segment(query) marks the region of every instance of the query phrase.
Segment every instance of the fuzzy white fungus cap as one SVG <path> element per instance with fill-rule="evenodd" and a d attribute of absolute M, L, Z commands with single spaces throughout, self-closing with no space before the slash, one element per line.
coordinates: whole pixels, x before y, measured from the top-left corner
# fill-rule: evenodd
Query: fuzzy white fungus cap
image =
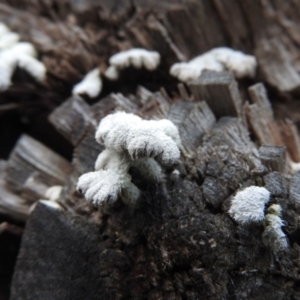
<path fill-rule="evenodd" d="M 106 70 L 105 75 L 108 79 L 113 80 L 118 79 L 119 75 L 119 70 L 121 70 L 132 66 L 137 69 L 139 69 L 143 67 L 148 70 L 151 71 L 155 70 L 158 66 L 160 62 L 160 54 L 155 51 L 151 51 L 144 49 L 134 48 L 129 50 L 120 52 L 110 57 L 109 61 L 110 67 Z"/>
<path fill-rule="evenodd" d="M 111 148 L 119 152 L 126 150 L 129 154 L 132 160 L 135 160 L 148 157 L 156 157 L 164 164 L 172 164 L 177 163 L 180 157 L 180 152 L 178 147 L 180 142 L 180 136 L 177 128 L 171 121 L 167 120 L 150 121 L 144 120 L 137 116 L 132 114 L 128 114 L 124 112 L 117 112 L 117 113 L 109 115 L 102 120 L 96 132 L 96 139 L 99 143 L 104 144 L 107 148 Z"/>
<path fill-rule="evenodd" d="M 184 82 L 192 80 L 198 79 L 203 71 L 205 69 L 219 72 L 220 71 L 228 70 L 232 72 L 236 78 L 251 77 L 255 75 L 257 64 L 256 58 L 253 56 L 244 54 L 244 53 L 225 47 L 220 47 L 214 49 L 199 56 L 193 59 L 188 62 L 176 63 L 172 66 L 170 70 L 170 74 L 175 77 Z"/>
<path fill-rule="evenodd" d="M 112 149 L 105 149 L 98 157 L 95 164 L 95 168 L 96 172 L 90 172 L 83 175 L 79 178 L 77 185 L 77 190 L 80 190 L 84 195 L 86 200 L 87 200 L 96 206 L 100 206 L 104 204 L 115 202 L 122 193 L 122 200 L 128 204 L 134 204 L 140 195 L 140 191 L 138 189 L 131 181 L 131 177 L 128 173 L 131 161 L 128 155 L 124 153 L 119 153 Z"/>
<path fill-rule="evenodd" d="M 83 175 L 78 179 L 77 189 L 81 191 L 84 195 L 85 199 L 87 200 L 96 206 L 117 201 L 122 191 L 130 191 L 130 196 L 137 199 L 140 193 L 136 186 L 131 183 L 131 177 L 126 173 L 119 172 L 113 169 L 106 170 L 101 170 L 94 172 L 90 172 Z"/>
<path fill-rule="evenodd" d="M 12 31 L 3 23 L 0 23 L 0 38 L 4 35 Z"/>
<path fill-rule="evenodd" d="M 241 191 L 236 194 L 231 203 L 231 207 L 230 208 L 229 213 L 233 219 L 237 222 L 241 224 L 245 224 L 253 222 L 260 222 L 264 220 L 264 209 L 265 205 L 269 200 L 270 196 L 270 192 L 266 188 L 262 187 L 254 186 L 250 186 Z"/>
<path fill-rule="evenodd" d="M 90 98 L 94 98 L 98 96 L 100 93 L 102 89 L 102 81 L 100 75 L 100 71 L 97 67 L 91 71 L 84 77 L 82 81 L 75 85 L 72 91 L 73 95 L 87 94 Z"/>
<path fill-rule="evenodd" d="M 19 42 L 20 38 L 21 37 L 17 34 L 13 32 L 9 32 L 7 33 L 6 33 L 1 36 L 0 37 L 0 50 L 5 49 L 9 47 L 14 45 Z"/>
<path fill-rule="evenodd" d="M 263 233 L 263 240 L 265 244 L 271 247 L 274 251 L 278 251 L 284 249 L 288 247 L 288 243 L 287 238 L 285 234 L 282 230 L 284 223 L 281 218 L 281 206 L 277 204 L 272 204 L 268 209 L 268 214 L 266 215 L 265 224 L 265 229 Z"/>
<path fill-rule="evenodd" d="M 135 115 L 122 112 L 119 112 L 106 116 L 99 124 L 95 137 L 98 142 L 105 145 L 106 149 L 99 155 L 95 163 L 95 172 L 91 172 L 81 175 L 77 184 L 77 190 L 82 192 L 86 200 L 97 206 L 115 202 L 120 196 L 125 204 L 135 206 L 137 201 L 141 194 L 139 190 L 131 181 L 131 177 L 128 172 L 131 167 L 138 169 L 141 175 L 151 181 L 159 181 L 163 176 L 161 167 L 153 157 L 156 157 L 166 164 L 178 162 L 180 155 L 178 147 L 181 143 L 178 130 L 174 124 L 168 120 L 152 121 L 146 121 Z"/>
<path fill-rule="evenodd" d="M 32 44 L 24 42 L 19 42 L 19 35 L 10 31 L 8 27 L 4 24 L 0 22 L 0 91 L 7 90 L 11 84 L 11 78 L 14 72 L 17 67 L 22 68 L 38 81 L 44 81 L 46 74 L 46 69 L 43 63 L 42 63 L 36 59 L 37 54 Z"/>

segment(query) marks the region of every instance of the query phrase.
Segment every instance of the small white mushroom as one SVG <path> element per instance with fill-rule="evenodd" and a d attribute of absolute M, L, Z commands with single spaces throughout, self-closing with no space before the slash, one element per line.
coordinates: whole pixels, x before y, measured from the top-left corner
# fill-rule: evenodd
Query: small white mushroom
<path fill-rule="evenodd" d="M 18 67 L 23 69 L 38 81 L 42 82 L 45 78 L 46 74 L 46 69 L 43 63 L 42 63 L 36 59 L 37 54 L 35 49 L 32 44 L 25 42 L 19 42 L 19 35 L 10 31 L 7 26 L 0 22 L 0 87 L 0 91 L 7 90 L 11 84 L 11 78 L 16 68 Z"/>
<path fill-rule="evenodd" d="M 250 186 L 241 191 L 239 191 L 231 201 L 231 206 L 229 210 L 230 216 L 237 222 L 241 224 L 245 224 L 253 222 L 259 222 L 263 221 L 265 216 L 264 211 L 265 204 L 269 201 L 270 196 L 270 192 L 266 188 L 262 187 L 254 186 Z"/>
<path fill-rule="evenodd" d="M 179 161 L 180 152 L 178 147 L 181 143 L 178 130 L 174 124 L 168 120 L 152 121 L 146 121 L 135 115 L 122 112 L 109 115 L 102 119 L 97 129 L 95 138 L 99 143 L 103 144 L 107 147 L 98 157 L 95 164 L 95 172 L 90 172 L 79 177 L 76 190 L 80 190 L 88 201 L 97 206 L 108 203 L 113 203 L 120 197 L 126 204 L 135 206 L 141 192 L 131 181 L 131 176 L 129 173 L 130 166 L 139 170 L 142 176 L 151 181 L 159 182 L 163 177 L 161 166 L 153 157 L 156 157 L 165 164 L 175 163 Z"/>
<path fill-rule="evenodd" d="M 91 71 L 84 77 L 82 81 L 75 85 L 72 92 L 74 96 L 75 95 L 86 94 L 91 98 L 96 98 L 100 93 L 102 89 L 102 81 L 100 75 L 100 71 L 97 67 Z"/>
<path fill-rule="evenodd" d="M 119 152 L 127 150 L 132 160 L 135 160 L 148 157 L 156 157 L 164 164 L 173 164 L 178 162 L 180 156 L 180 152 L 178 147 L 180 143 L 180 139 L 178 130 L 174 124 L 168 120 L 160 121 L 151 121 L 143 120 L 137 116 L 132 114 L 128 114 L 124 112 L 118 112 L 104 118 L 101 122 L 96 132 L 96 140 L 100 143 L 104 144 L 107 148 L 112 148 Z"/>
<path fill-rule="evenodd" d="M 3 23 L 0 23 L 0 38 L 4 35 L 12 31 Z"/>
<path fill-rule="evenodd" d="M 254 56 L 244 54 L 244 53 L 225 47 L 219 47 L 221 48 L 216 48 L 197 57 L 193 59 L 188 62 L 177 63 L 172 66 L 170 70 L 170 74 L 175 77 L 184 82 L 192 80 L 198 79 L 203 71 L 204 69 L 215 71 L 222 71 L 227 70 L 232 72 L 236 78 L 250 77 L 254 77 L 257 64 L 256 59 Z"/>
<path fill-rule="evenodd" d="M 9 32 L 5 34 L 4 33 L 1 37 L 0 35 L 0 50 L 5 49 L 9 47 L 14 45 L 19 42 L 20 38 L 21 37 L 17 34 L 13 32 Z"/>
<path fill-rule="evenodd" d="M 139 69 L 143 67 L 148 70 L 151 71 L 155 70 L 158 66 L 160 62 L 160 54 L 155 51 L 149 51 L 145 49 L 135 48 L 129 50 L 118 53 L 110 57 L 109 61 L 110 67 L 106 70 L 105 75 L 108 79 L 113 80 L 118 79 L 120 70 L 133 66 L 134 68 Z"/>

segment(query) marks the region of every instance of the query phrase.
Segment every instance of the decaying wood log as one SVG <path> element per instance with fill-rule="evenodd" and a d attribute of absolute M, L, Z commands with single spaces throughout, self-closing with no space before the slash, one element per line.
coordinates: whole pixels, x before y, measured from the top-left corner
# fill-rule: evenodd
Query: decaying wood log
<path fill-rule="evenodd" d="M 300 174 L 290 162 L 300 163 L 298 96 L 300 89 L 300 22 L 300 8 L 298 1 L 258 0 L 201 1 L 187 0 L 159 1 L 155 0 L 109 1 L 80 0 L 14 1 L 3 0 L 0 4 L 0 20 L 21 36 L 21 40 L 31 42 L 37 50 L 38 57 L 47 67 L 47 79 L 39 84 L 22 70 L 17 69 L 8 90 L 0 94 L 0 116 L 12 113 L 28 134 L 22 135 L 9 156 L 0 161 L 0 273 L 2 278 L 7 252 L 1 243 L 15 238 L 17 247 L 22 233 L 21 225 L 27 220 L 11 288 L 11 299 L 300 299 L 299 278 L 300 258 L 300 189 Z M 135 167 L 129 170 L 132 180 L 142 193 L 139 204 L 133 209 L 119 200 L 113 205 L 97 209 L 91 206 L 76 189 L 78 176 L 94 170 L 95 159 L 105 149 L 95 141 L 95 131 L 102 118 L 116 111 L 133 113 L 147 120 L 170 119 L 178 128 L 183 143 L 179 165 L 163 167 L 164 177 L 158 184 L 148 180 Z M 173 63 L 187 61 L 213 48 L 226 46 L 257 56 L 258 71 L 254 78 L 237 82 L 231 73 L 204 71 L 198 79 L 185 85 L 170 76 L 169 71 Z M 272 203 L 282 207 L 283 236 L 289 247 L 277 250 L 265 236 L 267 221 L 241 225 L 228 212 L 237 193 L 252 185 L 266 188 L 270 193 L 270 201 L 266 204 L 264 213 L 269 215 Z M 162 58 L 158 69 L 152 72 L 130 68 L 121 72 L 118 82 L 110 82 L 104 75 L 110 55 L 135 47 L 158 51 Z M 31 128 L 31 116 L 48 116 L 51 124 L 68 142 L 73 151 L 71 162 L 54 152 L 56 141 L 46 143 L 50 128 L 39 127 L 46 146 L 39 142 Z M 100 69 L 103 82 L 102 94 L 94 99 L 70 96 L 72 87 L 96 66 Z M 55 201 L 46 200 L 47 189 L 54 185 L 63 186 L 62 191 Z M 9 122 L 4 120 L 0 125 L 10 132 Z M 12 248 L 12 256 L 17 256 L 17 248 Z M 10 278 L 6 277 L 6 296 Z M 10 260 L 9 268 L 12 275 L 13 265 Z M 6 135 L 0 131 L 0 138 Z"/>
<path fill-rule="evenodd" d="M 167 99 L 160 93 L 152 93 L 140 87 L 136 95 L 129 98 L 119 94 L 112 95 L 90 106 L 78 98 L 70 98 L 53 112 L 50 119 L 56 127 L 74 146 L 73 168 L 60 197 L 61 208 L 50 206 L 49 202 L 39 203 L 27 223 L 12 283 L 11 299 L 84 299 L 98 299 L 104 297 L 108 299 L 288 299 L 297 298 L 299 294 L 297 285 L 300 253 L 299 240 L 299 172 L 292 176 L 285 172 L 286 161 L 285 148 L 274 143 L 258 148 L 250 138 L 243 115 L 225 116 L 216 121 L 215 113 L 220 112 L 218 106 L 211 106 L 197 96 L 201 83 L 194 83 L 191 91 L 193 100 Z M 182 152 L 181 161 L 175 168 L 180 171 L 178 178 L 171 176 L 173 168 L 165 168 L 165 179 L 160 183 L 147 182 L 140 173 L 132 172 L 132 180 L 143 193 L 138 207 L 132 208 L 118 200 L 114 205 L 98 210 L 90 206 L 76 190 L 77 176 L 94 169 L 94 161 L 103 148 L 94 139 L 95 125 L 108 114 L 120 109 L 137 114 L 148 119 L 169 118 L 178 126 L 186 153 Z M 282 208 L 282 218 L 286 224 L 284 231 L 289 244 L 288 248 L 278 251 L 265 244 L 263 238 L 264 224 L 241 225 L 233 220 L 228 213 L 232 199 L 237 192 L 252 185 L 265 186 L 271 194 L 270 204 L 280 204 Z M 273 111 L 265 96 L 260 107 L 273 118 Z M 235 100 L 230 95 L 222 99 L 225 107 L 232 105 Z M 259 128 L 260 118 L 251 118 L 251 128 Z M 219 74 L 215 73 L 217 83 Z"/>

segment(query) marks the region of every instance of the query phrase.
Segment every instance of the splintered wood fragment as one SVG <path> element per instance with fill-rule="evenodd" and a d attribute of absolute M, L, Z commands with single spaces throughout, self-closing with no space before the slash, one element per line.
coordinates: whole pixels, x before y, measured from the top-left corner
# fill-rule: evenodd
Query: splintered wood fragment
<path fill-rule="evenodd" d="M 45 194 L 47 190 L 50 186 L 49 186 L 40 180 L 41 176 L 40 172 L 35 172 L 26 180 L 24 184 L 22 189 L 21 196 L 27 200 L 28 201 L 30 201 L 34 202 L 38 200 L 36 199 L 43 199 L 45 198 Z"/>
<path fill-rule="evenodd" d="M 230 146 L 233 149 L 240 150 L 240 151 L 248 153 L 256 149 L 254 145 L 250 139 L 248 130 L 247 129 L 239 118 L 226 117 L 222 117 L 211 130 L 210 134 L 207 135 L 209 143 L 213 146 L 222 144 Z"/>
<path fill-rule="evenodd" d="M 289 191 L 291 204 L 293 204 L 293 206 L 297 208 L 298 212 L 300 209 L 300 172 L 297 172 L 293 177 L 290 182 L 290 187 Z"/>
<path fill-rule="evenodd" d="M 196 103 L 194 102 L 178 101 L 172 105 L 169 113 L 168 118 L 178 127 L 184 148 L 189 151 L 193 151 L 197 148 L 201 141 L 202 136 L 206 133 L 213 127 L 216 122 L 215 116 L 214 115 L 208 106 L 205 101 L 200 102 Z"/>
<path fill-rule="evenodd" d="M 28 178 L 37 172 L 40 174 L 40 181 L 50 186 L 55 185 L 63 185 L 72 170 L 72 166 L 68 161 L 45 146 L 36 140 L 26 135 L 22 135 L 18 141 L 10 155 L 5 172 L 5 180 L 9 185 L 12 190 L 20 191 Z"/>
<path fill-rule="evenodd" d="M 163 94 L 161 92 L 157 92 L 152 94 L 152 96 L 148 98 L 148 100 L 138 112 L 139 115 L 146 119 L 157 118 L 166 118 L 168 115 L 170 108 L 170 104 L 169 99 L 165 98 Z"/>
<path fill-rule="evenodd" d="M 31 204 L 29 203 L 24 199 L 11 192 L 1 183 L 0 186 L 0 213 L 9 216 L 15 220 L 24 222 L 28 219 L 29 213 L 29 208 Z"/>
<path fill-rule="evenodd" d="M 256 55 L 258 59 L 261 70 L 264 76 L 268 83 L 275 87 L 282 92 L 288 92 L 298 90 L 300 86 L 300 77 L 293 65 L 291 59 L 288 54 L 282 43 L 275 39 L 271 40 L 267 39 L 262 39 L 259 43 L 259 47 L 257 48 Z"/>
<path fill-rule="evenodd" d="M 272 196 L 284 198 L 287 198 L 288 196 L 288 186 L 287 181 L 284 177 L 282 173 L 275 171 L 273 172 L 271 172 L 264 176 L 265 187 L 271 192 Z"/>
<path fill-rule="evenodd" d="M 141 104 L 145 104 L 149 98 L 153 95 L 153 93 L 149 91 L 149 90 L 144 87 L 140 85 L 137 88 L 136 95 L 139 100 L 139 101 Z"/>
<path fill-rule="evenodd" d="M 288 120 L 282 121 L 280 123 L 281 133 L 284 141 L 284 145 L 287 147 L 288 152 L 290 155 L 293 161 L 298 162 L 300 162 L 300 142 L 299 133 L 296 126 L 292 120 L 286 119 Z"/>
<path fill-rule="evenodd" d="M 256 83 L 258 84 L 253 85 L 248 88 L 248 91 L 252 101 L 258 105 L 263 111 L 266 118 L 267 117 L 269 119 L 274 119 L 272 107 L 267 95 L 267 92 L 265 86 L 261 83 Z"/>
<path fill-rule="evenodd" d="M 230 195 L 232 190 L 238 189 L 250 176 L 250 170 L 260 165 L 260 163 L 255 146 L 251 141 L 247 130 L 239 118 L 223 117 L 217 123 L 203 138 L 201 144 L 197 150 L 195 165 L 196 173 L 203 182 L 202 188 L 205 201 L 211 207 L 217 209 L 221 207 L 224 202 Z"/>
<path fill-rule="evenodd" d="M 86 126 L 93 121 L 90 114 L 90 107 L 82 98 L 74 96 L 69 99 L 62 104 L 58 107 L 50 114 L 49 119 L 50 123 L 54 126 L 59 133 L 60 133 L 74 145 L 78 143 L 84 134 Z"/>
<path fill-rule="evenodd" d="M 11 224 L 7 222 L 2 222 L 0 225 L 0 236 L 4 233 L 9 233 L 16 236 L 22 236 L 24 229 L 22 227 L 12 224 Z"/>
<path fill-rule="evenodd" d="M 191 98 L 188 93 L 188 92 L 184 84 L 183 83 L 179 83 L 177 87 L 178 87 L 179 92 L 182 99 L 187 101 L 190 100 L 191 100 Z"/>
<path fill-rule="evenodd" d="M 94 171 L 95 162 L 99 154 L 103 151 L 104 147 L 95 141 L 95 134 L 96 128 L 90 124 L 86 129 L 85 135 L 77 146 L 75 147 L 74 152 L 72 164 L 73 164 L 76 174 L 80 175 L 87 172 Z"/>
<path fill-rule="evenodd" d="M 115 94 L 113 93 L 108 96 L 100 101 L 99 101 L 90 107 L 92 113 L 91 116 L 98 122 L 104 117 L 109 114 L 112 113 L 117 110 L 121 110 L 126 112 L 135 113 L 137 110 L 137 105 L 121 94 Z"/>
<path fill-rule="evenodd" d="M 252 129 L 260 144 L 261 145 L 265 144 L 276 145 L 282 145 L 284 144 L 281 137 L 280 131 L 277 124 L 274 119 L 273 112 L 270 102 L 267 96 L 266 89 L 262 83 L 259 83 L 252 86 L 248 89 L 253 104 L 245 103 L 245 109 L 246 115 Z"/>
<path fill-rule="evenodd" d="M 205 100 L 217 118 L 224 116 L 237 116 L 242 117 L 242 100 L 239 93 L 237 83 L 234 78 L 233 74 L 229 72 L 217 72 L 204 70 L 198 80 L 193 81 L 188 84 L 194 97 L 196 101 Z"/>
<path fill-rule="evenodd" d="M 264 145 L 259 149 L 259 153 L 261 160 L 261 161 L 269 170 L 273 171 L 284 172 L 286 163 L 286 147 L 282 146 L 276 146 Z"/>

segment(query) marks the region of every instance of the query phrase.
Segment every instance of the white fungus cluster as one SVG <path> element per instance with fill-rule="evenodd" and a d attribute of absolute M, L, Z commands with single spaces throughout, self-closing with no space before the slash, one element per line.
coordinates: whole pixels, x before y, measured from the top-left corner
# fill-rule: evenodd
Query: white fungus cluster
<path fill-rule="evenodd" d="M 104 144 L 106 148 L 98 157 L 95 164 L 95 172 L 90 172 L 83 175 L 78 179 L 77 189 L 81 191 L 87 200 L 97 206 L 107 203 L 115 202 L 120 196 L 125 203 L 134 206 L 140 195 L 140 191 L 131 181 L 131 177 L 128 172 L 131 167 L 138 169 L 142 176 L 153 181 L 159 181 L 162 177 L 162 172 L 161 167 L 155 158 L 164 165 L 176 164 L 179 161 L 180 155 L 179 147 L 181 143 L 178 130 L 174 124 L 168 120 L 150 121 L 143 120 L 139 117 L 135 115 L 122 112 L 117 112 L 102 119 L 96 132 L 96 139 L 99 143 Z"/>
<path fill-rule="evenodd" d="M 11 79 L 14 72 L 17 67 L 22 68 L 38 81 L 44 81 L 46 74 L 46 69 L 44 64 L 37 60 L 37 54 L 35 49 L 33 45 L 29 43 L 25 42 L 19 42 L 20 38 L 18 34 L 10 31 L 10 29 L 4 24 L 0 22 L 0 91 L 4 91 L 8 89 L 11 84 Z"/>
<path fill-rule="evenodd" d="M 199 78 L 203 70 L 208 69 L 206 70 L 218 71 L 216 72 L 227 70 L 232 72 L 236 78 L 253 77 L 255 74 L 257 63 L 256 58 L 253 56 L 244 54 L 244 53 L 225 47 L 220 47 L 211 50 L 187 62 L 176 63 L 171 67 L 170 72 L 171 75 L 177 78 L 181 81 L 186 82 L 191 80 L 195 80 Z"/>
<path fill-rule="evenodd" d="M 277 204 L 272 204 L 268 209 L 268 214 L 266 215 L 265 224 L 265 229 L 263 233 L 263 240 L 266 245 L 270 246 L 273 250 L 273 251 L 277 251 L 282 250 L 288 247 L 288 243 L 287 238 L 285 234 L 282 230 L 282 228 L 284 225 L 283 219 L 282 221 L 281 216 L 281 206 Z"/>
<path fill-rule="evenodd" d="M 282 229 L 284 223 L 281 217 L 281 206 L 277 204 L 273 204 L 268 208 L 266 217 L 264 211 L 265 205 L 269 200 L 270 196 L 270 192 L 263 187 L 254 186 L 250 186 L 241 191 L 238 192 L 231 202 L 229 213 L 235 221 L 242 225 L 248 224 L 253 222 L 258 223 L 263 222 L 265 228 L 262 236 L 264 244 L 270 247 L 274 252 L 287 248 L 288 244 L 287 238 Z"/>
<path fill-rule="evenodd" d="M 94 98 L 97 97 L 100 93 L 102 89 L 102 81 L 100 76 L 100 72 L 99 68 L 96 68 L 86 74 L 82 81 L 75 85 L 72 91 L 72 94 L 75 95 L 87 94 L 90 98 Z"/>
<path fill-rule="evenodd" d="M 237 222 L 241 224 L 245 224 L 253 222 L 259 222 L 263 221 L 265 217 L 264 213 L 264 209 L 265 205 L 269 200 L 270 196 L 270 192 L 266 188 L 262 187 L 254 186 L 250 186 L 241 191 L 238 192 L 231 202 L 231 206 L 229 212 L 232 218 Z"/>
<path fill-rule="evenodd" d="M 110 65 L 106 71 L 105 74 L 106 77 L 111 80 L 117 80 L 119 77 L 120 70 L 127 68 L 131 66 L 137 69 L 139 69 L 143 67 L 148 70 L 152 71 L 156 69 L 160 63 L 160 54 L 155 51 L 149 51 L 145 49 L 134 48 L 129 50 L 118 53 L 110 57 L 109 62 Z"/>

